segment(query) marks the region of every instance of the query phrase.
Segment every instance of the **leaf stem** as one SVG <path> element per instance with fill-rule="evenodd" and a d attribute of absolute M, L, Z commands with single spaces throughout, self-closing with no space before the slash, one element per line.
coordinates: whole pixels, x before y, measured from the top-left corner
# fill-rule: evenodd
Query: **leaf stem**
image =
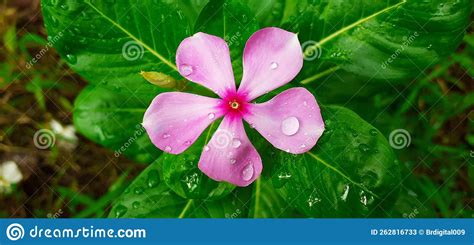
<path fill-rule="evenodd" d="M 192 199 L 190 199 L 187 203 L 186 205 L 180 214 L 178 218 L 181 219 L 185 217 L 183 216 L 185 216 L 187 212 L 190 208 L 193 203 L 194 200 Z"/>
<path fill-rule="evenodd" d="M 258 218 L 257 215 L 258 212 L 257 212 L 260 206 L 260 202 L 261 184 L 261 177 L 260 177 L 256 180 L 255 189 L 255 200 L 254 215 L 253 213 L 254 218 Z"/>
<path fill-rule="evenodd" d="M 346 26 L 339 30 L 324 38 L 318 42 L 318 45 L 321 46 L 327 42 L 328 42 L 347 31 L 361 24 L 378 16 L 382 14 L 400 6 L 406 3 L 406 0 L 403 0 L 403 1 L 389 7 L 387 7 L 373 14 L 359 20 L 347 26 Z"/>
<path fill-rule="evenodd" d="M 316 74 L 310 77 L 305 79 L 300 82 L 302 84 L 308 84 L 320 78 L 330 74 L 340 69 L 342 67 L 338 66 L 334 66 L 322 72 Z"/>

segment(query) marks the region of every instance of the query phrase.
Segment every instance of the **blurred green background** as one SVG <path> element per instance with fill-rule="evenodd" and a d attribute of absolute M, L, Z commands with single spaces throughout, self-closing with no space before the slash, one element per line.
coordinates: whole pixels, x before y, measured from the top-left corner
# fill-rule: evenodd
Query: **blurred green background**
<path fill-rule="evenodd" d="M 111 204 L 122 192 L 134 177 L 147 166 L 132 162 L 123 157 L 116 158 L 113 152 L 103 148 L 75 133 L 72 124 L 73 100 L 86 83 L 61 60 L 53 48 L 48 46 L 38 0 L 2 0 L 0 6 L 0 164 L 14 162 L 18 167 L 17 176 L 19 180 L 12 181 L 0 176 L 0 217 L 103 217 L 107 215 Z M 402 88 L 396 87 L 364 91 L 371 96 L 352 100 L 346 105 L 383 132 L 386 137 L 396 129 L 404 129 L 410 133 L 411 143 L 408 147 L 395 150 L 400 159 L 402 170 L 401 194 L 395 206 L 393 217 L 417 218 L 422 217 L 473 217 L 474 150 L 474 34 L 471 26 L 457 52 Z M 34 143 L 35 133 L 44 128 L 51 128 L 57 137 L 53 148 L 43 150 Z M 328 75 L 324 80 L 337 78 Z M 108 174 L 96 175 L 100 170 Z"/>

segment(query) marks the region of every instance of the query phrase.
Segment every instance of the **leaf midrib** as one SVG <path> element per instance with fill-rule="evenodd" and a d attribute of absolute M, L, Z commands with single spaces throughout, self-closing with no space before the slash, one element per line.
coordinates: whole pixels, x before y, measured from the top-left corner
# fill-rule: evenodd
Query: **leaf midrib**
<path fill-rule="evenodd" d="M 315 154 L 309 151 L 305 154 L 307 154 L 316 160 L 324 165 L 328 168 L 332 170 L 354 185 L 362 189 L 375 197 L 380 199 L 380 197 L 379 196 L 368 189 L 363 185 L 353 180 L 348 176 L 341 171 L 325 161 L 325 160 L 321 158 Z"/>
<path fill-rule="evenodd" d="M 87 4 L 102 17 L 108 21 L 114 26 L 123 32 L 128 36 L 148 50 L 151 53 L 159 59 L 165 64 L 169 66 L 171 68 L 176 71 L 178 71 L 176 66 L 155 50 L 138 38 L 136 37 L 131 33 L 123 27 L 120 24 L 113 20 L 95 6 L 90 2 L 86 0 L 86 4 Z"/>

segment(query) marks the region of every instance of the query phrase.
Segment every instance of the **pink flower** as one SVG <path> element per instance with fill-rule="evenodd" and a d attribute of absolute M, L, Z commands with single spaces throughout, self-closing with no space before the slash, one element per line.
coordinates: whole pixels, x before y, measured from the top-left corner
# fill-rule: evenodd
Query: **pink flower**
<path fill-rule="evenodd" d="M 226 181 L 238 186 L 247 186 L 260 176 L 262 169 L 262 159 L 249 140 L 244 129 L 243 120 L 245 120 L 276 148 L 295 154 L 303 153 L 310 150 L 316 143 L 324 131 L 324 125 L 317 102 L 313 95 L 304 88 L 291 88 L 281 93 L 266 103 L 259 104 L 251 103 L 256 98 L 289 82 L 299 73 L 303 64 L 303 55 L 297 35 L 278 28 L 271 27 L 262 29 L 253 34 L 247 42 L 244 50 L 243 65 L 243 77 L 238 90 L 235 84 L 228 46 L 222 38 L 202 33 L 198 33 L 182 41 L 177 50 L 176 63 L 180 74 L 189 80 L 209 88 L 218 95 L 221 99 L 212 98 L 181 92 L 162 93 L 155 98 L 145 113 L 143 125 L 154 144 L 163 151 L 174 154 L 182 153 L 196 141 L 199 136 L 209 125 L 220 117 L 224 117 L 219 127 L 204 148 L 198 164 L 201 171 L 216 181 Z"/>

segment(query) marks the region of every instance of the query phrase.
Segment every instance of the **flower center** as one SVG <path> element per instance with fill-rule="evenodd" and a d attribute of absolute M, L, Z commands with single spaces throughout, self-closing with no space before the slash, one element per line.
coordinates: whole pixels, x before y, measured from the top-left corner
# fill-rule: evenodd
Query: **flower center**
<path fill-rule="evenodd" d="M 236 92 L 230 92 L 223 96 L 222 100 L 221 109 L 223 110 L 224 114 L 228 114 L 232 116 L 236 116 L 240 117 L 247 113 L 248 109 L 247 107 L 248 103 L 245 97 L 245 96 L 242 95 Z"/>
<path fill-rule="evenodd" d="M 230 101 L 229 104 L 232 109 L 237 110 L 240 106 L 239 101 L 238 103 L 235 99 L 234 101 Z"/>

